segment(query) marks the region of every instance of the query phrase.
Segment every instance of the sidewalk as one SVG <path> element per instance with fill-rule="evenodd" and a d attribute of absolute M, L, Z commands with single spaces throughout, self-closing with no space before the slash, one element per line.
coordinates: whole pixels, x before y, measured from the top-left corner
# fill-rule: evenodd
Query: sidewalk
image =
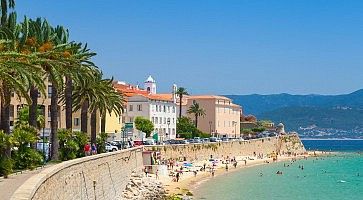
<path fill-rule="evenodd" d="M 39 168 L 32 171 L 27 170 L 22 173 L 15 174 L 9 175 L 9 177 L 8 179 L 0 178 L 0 199 L 6 200 L 10 199 L 14 192 L 28 179 L 32 176 L 39 173 L 40 172 L 46 168 L 53 165 L 54 164 L 49 164 L 51 165 L 46 165 L 42 168 Z"/>

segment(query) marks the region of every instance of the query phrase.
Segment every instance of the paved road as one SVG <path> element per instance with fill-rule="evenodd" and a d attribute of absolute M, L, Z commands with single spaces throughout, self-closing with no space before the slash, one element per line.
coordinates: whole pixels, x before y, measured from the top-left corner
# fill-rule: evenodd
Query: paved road
<path fill-rule="evenodd" d="M 0 178 L 0 199 L 3 200 L 8 200 L 19 187 L 28 179 L 32 176 L 39 173 L 40 172 L 44 169 L 50 166 L 51 165 L 47 165 L 46 167 L 31 171 L 26 171 L 21 174 L 19 172 L 16 176 L 16 174 L 10 175 L 8 179 L 6 179 Z"/>

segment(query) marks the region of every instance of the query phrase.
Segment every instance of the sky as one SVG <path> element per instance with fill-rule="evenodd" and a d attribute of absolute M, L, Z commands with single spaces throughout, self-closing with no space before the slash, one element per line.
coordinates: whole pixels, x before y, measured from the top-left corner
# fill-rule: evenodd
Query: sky
<path fill-rule="evenodd" d="M 69 29 L 72 40 L 87 43 L 90 48 L 98 54 L 93 60 L 103 71 L 106 76 L 142 86 L 145 79 L 151 74 L 156 80 L 159 92 L 170 92 L 173 83 L 186 88 L 192 94 L 264 94 L 281 93 L 304 94 L 335 94 L 350 93 L 363 87 L 363 1 L 319 0 L 278 0 L 274 1 L 250 0 L 182 0 L 176 1 L 164 0 L 155 1 L 125 0 L 16 0 L 16 10 L 20 19 L 25 15 L 32 17 L 45 17 L 53 25 L 63 25 Z"/>

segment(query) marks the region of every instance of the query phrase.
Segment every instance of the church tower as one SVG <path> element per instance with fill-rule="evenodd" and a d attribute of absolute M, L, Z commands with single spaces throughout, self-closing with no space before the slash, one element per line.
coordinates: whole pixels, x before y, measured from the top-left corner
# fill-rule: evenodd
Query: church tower
<path fill-rule="evenodd" d="M 144 84 L 144 88 L 150 93 L 148 94 L 156 94 L 156 83 L 154 79 L 153 79 L 151 75 L 145 80 Z"/>

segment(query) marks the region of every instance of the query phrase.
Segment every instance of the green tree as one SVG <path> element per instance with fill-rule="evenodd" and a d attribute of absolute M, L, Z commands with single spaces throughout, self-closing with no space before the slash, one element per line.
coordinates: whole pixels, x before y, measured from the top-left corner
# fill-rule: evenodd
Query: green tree
<path fill-rule="evenodd" d="M 0 156 L 0 176 L 4 176 L 6 179 L 11 172 L 12 172 L 13 168 L 13 162 L 11 158 L 4 156 Z M 0 151 L 1 155 L 4 155 L 7 150 L 11 148 L 12 144 L 12 137 L 1 130 L 0 131 Z"/>
<path fill-rule="evenodd" d="M 59 156 L 61 160 L 68 160 L 75 159 L 77 156 L 77 152 L 78 152 L 80 148 L 74 138 L 72 131 L 65 129 L 60 129 L 58 132 L 58 136 L 60 149 L 60 153 Z"/>
<path fill-rule="evenodd" d="M 43 156 L 37 151 L 31 148 L 30 144 L 35 143 L 38 139 L 37 135 L 37 131 L 34 127 L 27 125 L 23 125 L 23 124 L 16 127 L 13 132 L 13 136 L 14 146 L 18 148 L 17 149 L 13 155 L 14 159 L 15 166 L 19 169 L 33 169 L 38 165 L 42 164 L 43 162 Z"/>
<path fill-rule="evenodd" d="M 179 97 L 179 118 L 183 117 L 182 116 L 182 103 L 183 97 L 184 95 L 188 95 L 188 93 L 186 89 L 187 88 L 179 87 L 176 92 L 176 93 Z"/>
<path fill-rule="evenodd" d="M 10 9 L 14 9 L 15 7 L 15 0 L 1 0 L 1 25 L 2 25 L 6 24 L 8 17 L 8 10 Z"/>
<path fill-rule="evenodd" d="M 150 137 L 151 134 L 154 129 L 154 126 L 152 122 L 148 119 L 141 117 L 136 117 L 134 122 L 135 124 L 136 129 L 145 133 L 146 133 L 146 137 Z"/>
<path fill-rule="evenodd" d="M 195 118 L 195 127 L 198 128 L 198 118 L 201 116 L 205 116 L 205 111 L 204 109 L 200 107 L 199 103 L 195 102 L 189 107 L 189 109 L 187 111 L 188 114 L 193 114 Z"/>

